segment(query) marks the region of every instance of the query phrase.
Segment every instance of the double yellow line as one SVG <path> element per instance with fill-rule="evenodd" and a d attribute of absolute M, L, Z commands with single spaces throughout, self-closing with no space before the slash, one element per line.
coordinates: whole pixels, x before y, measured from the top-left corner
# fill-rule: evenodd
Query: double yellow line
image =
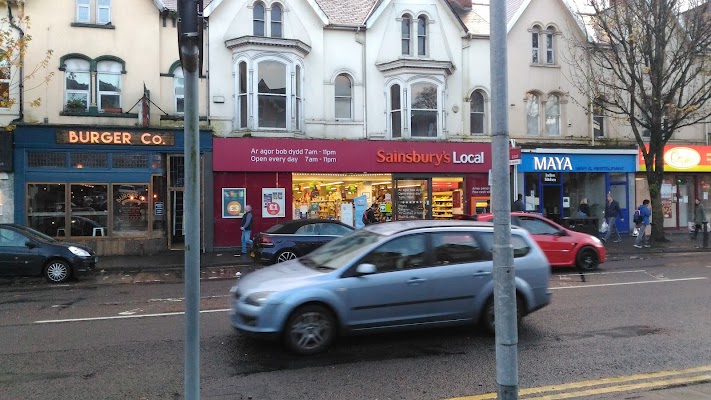
<path fill-rule="evenodd" d="M 638 390 L 647 390 L 707 382 L 711 382 L 711 365 L 680 370 L 674 370 L 607 378 L 577 382 L 566 384 L 543 386 L 519 390 L 519 397 L 529 400 L 547 400 L 568 399 L 589 396 Z M 478 395 L 453 398 L 448 400 L 483 400 L 496 399 L 496 392 Z"/>

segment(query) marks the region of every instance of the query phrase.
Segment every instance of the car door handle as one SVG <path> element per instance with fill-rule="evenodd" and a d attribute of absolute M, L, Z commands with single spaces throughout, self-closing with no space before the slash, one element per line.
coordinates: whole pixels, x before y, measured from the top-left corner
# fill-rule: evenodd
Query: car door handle
<path fill-rule="evenodd" d="M 485 271 L 479 271 L 475 273 L 474 272 L 473 276 L 485 276 L 493 274 L 491 273 L 493 272 Z"/>
<path fill-rule="evenodd" d="M 420 278 L 412 278 L 406 283 L 410 284 L 415 285 L 423 283 L 427 280 L 426 279 Z"/>

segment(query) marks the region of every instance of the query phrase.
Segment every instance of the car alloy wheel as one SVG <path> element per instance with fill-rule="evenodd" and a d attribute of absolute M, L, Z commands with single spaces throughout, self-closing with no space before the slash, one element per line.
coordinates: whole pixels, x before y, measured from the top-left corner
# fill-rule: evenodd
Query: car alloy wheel
<path fill-rule="evenodd" d="M 55 283 L 60 283 L 64 282 L 68 280 L 70 276 L 70 272 L 69 265 L 65 261 L 59 260 L 51 260 L 45 269 L 45 275 L 48 281 Z"/>
<path fill-rule="evenodd" d="M 482 318 L 482 324 L 485 330 L 491 335 L 495 335 L 495 304 L 493 294 L 486 304 Z M 517 295 L 516 298 L 517 324 L 519 328 L 524 314 L 524 305 L 521 297 Z"/>
<path fill-rule="evenodd" d="M 295 252 L 287 250 L 288 251 L 284 251 L 280 252 L 277 258 L 276 262 L 279 263 L 290 260 L 298 258 L 297 254 Z"/>
<path fill-rule="evenodd" d="M 292 314 L 287 322 L 284 337 L 286 345 L 292 352 L 303 355 L 315 354 L 324 351 L 329 347 L 335 336 L 336 331 L 335 324 L 335 319 L 332 314 L 327 308 L 317 305 L 308 305 L 298 309 Z"/>
<path fill-rule="evenodd" d="M 597 252 L 593 249 L 589 247 L 585 247 L 579 251 L 577 258 L 577 265 L 580 270 L 587 271 L 592 271 L 597 269 L 599 265 L 599 258 Z"/>

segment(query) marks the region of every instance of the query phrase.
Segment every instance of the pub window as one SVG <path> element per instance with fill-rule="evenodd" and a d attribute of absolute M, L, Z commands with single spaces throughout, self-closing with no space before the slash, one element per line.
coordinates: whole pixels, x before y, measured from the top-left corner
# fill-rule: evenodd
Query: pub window
<path fill-rule="evenodd" d="M 70 194 L 71 201 L 70 232 L 70 236 L 107 236 L 108 211 L 108 186 L 101 184 L 72 184 Z"/>
<path fill-rule="evenodd" d="M 135 236 L 145 234 L 148 230 L 148 216 L 149 188 L 147 184 L 113 184 L 113 196 L 112 200 L 113 210 L 112 233 L 116 236 Z"/>
<path fill-rule="evenodd" d="M 71 153 L 71 166 L 74 168 L 108 168 L 108 153 Z"/>
<path fill-rule="evenodd" d="M 28 162 L 27 163 L 28 167 L 51 168 L 66 168 L 67 164 L 67 154 L 62 152 L 47 152 L 31 151 L 27 153 Z"/>
<path fill-rule="evenodd" d="M 28 226 L 50 236 L 66 236 L 66 209 L 65 198 L 66 184 L 38 184 L 27 184 L 27 204 Z"/>
<path fill-rule="evenodd" d="M 91 83 L 90 72 L 90 62 L 82 59 L 68 59 L 64 61 L 65 73 L 65 109 L 68 111 L 83 111 L 87 110 L 90 102 L 90 87 Z"/>
<path fill-rule="evenodd" d="M 114 61 L 101 61 L 97 63 L 98 104 L 100 111 L 111 112 L 121 112 L 122 70 L 122 65 Z"/>
<path fill-rule="evenodd" d="M 113 153 L 111 159 L 112 157 L 112 168 L 124 168 L 131 169 L 148 168 L 148 155 L 146 154 Z"/>

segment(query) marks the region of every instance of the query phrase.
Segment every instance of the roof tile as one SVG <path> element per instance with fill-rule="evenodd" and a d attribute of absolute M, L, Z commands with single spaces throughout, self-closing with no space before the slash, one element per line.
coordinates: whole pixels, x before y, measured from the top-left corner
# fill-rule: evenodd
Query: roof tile
<path fill-rule="evenodd" d="M 315 0 L 328 17 L 331 24 L 344 25 L 359 26 L 364 24 L 365 20 L 373 8 L 380 4 L 383 0 Z"/>

